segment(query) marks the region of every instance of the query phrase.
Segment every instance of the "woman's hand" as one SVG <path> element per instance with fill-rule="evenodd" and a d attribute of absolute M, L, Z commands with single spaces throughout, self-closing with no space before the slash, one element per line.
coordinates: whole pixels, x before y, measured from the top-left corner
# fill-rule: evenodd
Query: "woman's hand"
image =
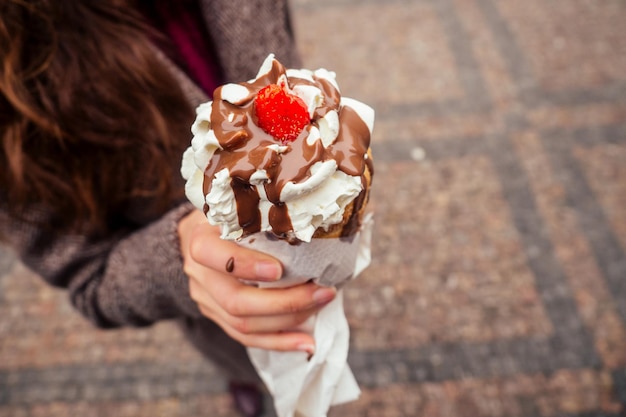
<path fill-rule="evenodd" d="M 221 327 L 225 332 L 245 346 L 284 351 L 299 350 L 312 354 L 315 348 L 312 336 L 305 333 L 291 330 L 334 299 L 337 291 L 333 288 L 326 288 L 308 283 L 285 289 L 261 289 L 241 283 L 240 279 L 271 282 L 279 279 L 282 274 L 282 266 L 278 260 L 266 254 L 241 247 L 233 242 L 222 240 L 218 228 L 210 225 L 201 211 L 195 210 L 180 221 L 178 229 L 185 270 L 190 279 L 190 293 L 193 300 L 197 302 L 202 313 Z"/>

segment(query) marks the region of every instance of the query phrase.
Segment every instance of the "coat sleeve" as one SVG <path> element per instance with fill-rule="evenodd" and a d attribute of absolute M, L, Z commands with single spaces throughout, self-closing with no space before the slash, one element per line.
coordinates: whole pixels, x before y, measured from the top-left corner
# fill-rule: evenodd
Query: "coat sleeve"
<path fill-rule="evenodd" d="M 72 304 L 97 327 L 141 326 L 148 325 L 158 320 L 182 317 L 201 317 L 200 311 L 189 295 L 188 280 L 183 271 L 177 231 L 177 222 L 192 209 L 192 205 L 185 203 L 171 210 L 157 220 L 135 231 L 115 233 L 101 238 L 91 238 L 81 235 L 52 235 L 43 228 L 38 228 L 29 223 L 3 219 L 0 224 L 4 238 L 17 252 L 22 262 L 53 286 L 68 288 Z M 46 213 L 34 213 L 40 218 Z"/>

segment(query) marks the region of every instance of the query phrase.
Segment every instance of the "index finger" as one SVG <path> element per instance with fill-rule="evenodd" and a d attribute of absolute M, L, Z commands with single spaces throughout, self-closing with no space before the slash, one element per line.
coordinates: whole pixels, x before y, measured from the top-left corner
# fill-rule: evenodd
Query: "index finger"
<path fill-rule="evenodd" d="M 201 224 L 195 229 L 190 245 L 190 256 L 197 262 L 209 268 L 231 274 L 240 279 L 269 282 L 279 280 L 283 271 L 282 265 L 278 260 L 267 254 L 247 248 L 241 247 L 234 242 L 221 239 L 219 235 L 219 229 L 208 224 Z"/>

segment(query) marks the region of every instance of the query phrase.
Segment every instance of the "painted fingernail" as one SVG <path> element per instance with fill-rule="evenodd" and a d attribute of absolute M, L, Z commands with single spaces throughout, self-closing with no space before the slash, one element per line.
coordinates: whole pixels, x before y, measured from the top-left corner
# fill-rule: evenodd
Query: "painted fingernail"
<path fill-rule="evenodd" d="M 271 281 L 275 281 L 279 279 L 281 274 L 281 268 L 274 262 L 268 262 L 260 261 L 255 264 L 255 270 L 257 278 L 266 280 Z"/>
<path fill-rule="evenodd" d="M 297 350 L 301 351 L 306 352 L 310 355 L 313 355 L 315 352 L 315 346 L 311 344 L 302 344 L 297 346 Z"/>
<path fill-rule="evenodd" d="M 234 270 L 234 258 L 232 257 L 230 258 L 229 258 L 227 262 L 225 267 L 226 271 L 230 273 L 231 272 Z"/>
<path fill-rule="evenodd" d="M 326 304 L 334 299 L 336 293 L 336 289 L 332 288 L 320 288 L 316 290 L 313 294 L 313 299 L 317 304 L 321 305 Z"/>

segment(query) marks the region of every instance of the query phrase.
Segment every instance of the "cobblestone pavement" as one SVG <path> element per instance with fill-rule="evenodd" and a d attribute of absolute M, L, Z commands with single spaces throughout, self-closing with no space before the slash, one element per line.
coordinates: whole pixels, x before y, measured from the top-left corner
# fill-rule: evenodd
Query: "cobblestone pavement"
<path fill-rule="evenodd" d="M 344 94 L 373 104 L 378 114 L 373 150 L 377 166 L 372 201 L 376 219 L 372 266 L 346 290 L 346 308 L 352 331 L 350 363 L 364 392 L 359 401 L 332 409 L 331 416 L 614 417 L 626 415 L 626 49 L 626 2 L 619 0 L 298 0 L 293 3 L 298 38 L 307 66 L 335 69 Z M 165 322 L 144 330 L 97 331 L 72 312 L 63 293 L 46 287 L 7 252 L 0 252 L 0 416 L 233 416 L 223 379 L 185 343 L 173 325 Z"/>

